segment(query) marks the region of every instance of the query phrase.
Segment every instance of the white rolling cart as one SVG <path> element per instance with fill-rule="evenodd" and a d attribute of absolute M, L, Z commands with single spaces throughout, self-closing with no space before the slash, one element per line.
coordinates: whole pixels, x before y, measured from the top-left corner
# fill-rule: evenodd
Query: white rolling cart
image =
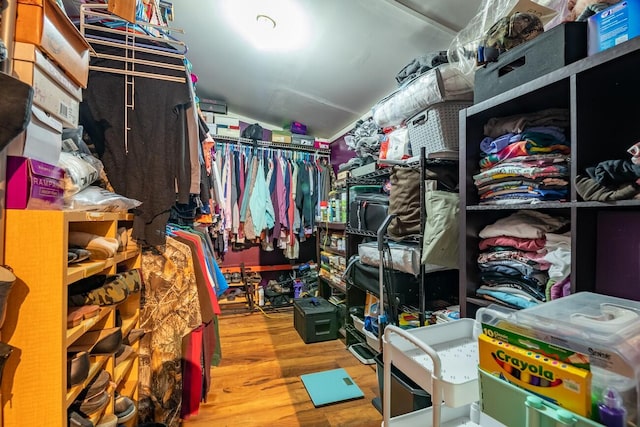
<path fill-rule="evenodd" d="M 384 370 L 383 405 L 383 427 L 451 426 L 471 426 L 495 427 L 503 425 L 480 413 L 476 403 L 479 399 L 478 370 L 478 350 L 477 337 L 480 332 L 478 324 L 472 319 L 462 319 L 450 323 L 428 326 L 407 330 L 391 325 L 387 325 L 384 332 L 383 347 Z M 390 418 L 391 409 L 390 384 L 392 364 L 432 395 L 432 407 L 427 408 Z"/>

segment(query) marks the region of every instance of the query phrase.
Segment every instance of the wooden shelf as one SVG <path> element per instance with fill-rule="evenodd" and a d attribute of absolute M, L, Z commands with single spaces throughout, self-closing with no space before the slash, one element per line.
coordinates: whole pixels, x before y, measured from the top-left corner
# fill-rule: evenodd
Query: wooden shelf
<path fill-rule="evenodd" d="M 66 347 L 68 347 L 87 331 L 89 330 L 99 322 L 113 311 L 113 306 L 101 307 L 99 315 L 89 319 L 83 320 L 81 324 L 73 328 L 67 329 Z"/>
<path fill-rule="evenodd" d="M 139 318 L 139 312 L 136 312 L 133 316 L 127 317 L 123 317 L 122 320 L 122 324 L 121 328 L 123 337 L 127 336 L 131 330 L 135 328 L 138 324 Z"/>
<path fill-rule="evenodd" d="M 117 265 L 139 269 L 141 261 L 139 248 L 129 248 L 109 259 L 88 261 L 67 265 L 68 232 L 80 231 L 116 239 L 118 228 L 123 225 L 131 228 L 132 215 L 116 213 L 56 211 L 45 210 L 6 210 L 5 261 L 11 267 L 18 278 L 8 298 L 6 326 L 11 333 L 3 336 L 4 340 L 21 351 L 20 357 L 9 358 L 4 368 L 4 375 L 11 380 L 2 382 L 2 417 L 5 426 L 38 427 L 46 420 L 46 425 L 68 425 L 68 407 L 103 367 L 115 378 L 113 355 L 93 357 L 89 376 L 83 383 L 67 389 L 67 349 L 87 331 L 115 326 L 115 306 L 102 306 L 97 317 L 85 320 L 73 328 L 67 328 L 68 296 L 68 285 L 84 278 L 97 274 L 115 274 Z M 136 327 L 139 322 L 139 292 L 117 306 L 122 313 L 124 333 Z M 137 363 L 128 376 L 132 388 L 138 377 Z M 106 410 L 111 411 L 114 398 Z"/>
<path fill-rule="evenodd" d="M 119 364 L 115 366 L 114 371 L 114 377 L 113 379 L 116 384 L 116 387 L 121 383 L 124 377 L 128 374 L 138 357 L 138 353 L 134 352 L 126 359 Z"/>

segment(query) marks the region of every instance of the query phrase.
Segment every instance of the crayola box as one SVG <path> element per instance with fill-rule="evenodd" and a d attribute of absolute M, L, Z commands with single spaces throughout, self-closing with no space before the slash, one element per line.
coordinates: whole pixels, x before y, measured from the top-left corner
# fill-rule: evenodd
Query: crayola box
<path fill-rule="evenodd" d="M 562 362 L 537 353 L 533 351 L 523 349 L 503 341 L 480 334 L 479 339 L 479 366 L 485 371 L 513 384 L 529 391 L 551 402 L 585 417 L 589 417 L 591 410 L 591 372 Z"/>

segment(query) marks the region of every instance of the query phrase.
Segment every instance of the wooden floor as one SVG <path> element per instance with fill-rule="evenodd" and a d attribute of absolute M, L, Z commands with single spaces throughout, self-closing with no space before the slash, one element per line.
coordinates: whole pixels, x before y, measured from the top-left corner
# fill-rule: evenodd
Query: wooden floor
<path fill-rule="evenodd" d="M 206 403 L 201 404 L 199 414 L 184 422 L 184 427 L 227 426 L 231 427 L 274 426 L 283 427 L 303 426 L 380 427 L 382 419 L 380 413 L 372 406 L 371 401 L 378 393 L 377 378 L 374 365 L 363 365 L 345 349 L 344 341 L 336 340 L 309 344 L 305 344 L 293 327 L 293 312 L 269 313 L 270 319 L 259 313 L 250 314 L 222 315 L 220 323 L 222 361 L 220 365 L 211 369 L 211 389 Z M 343 367 L 364 393 L 365 397 L 361 399 L 315 408 L 300 379 L 299 375 Z"/>

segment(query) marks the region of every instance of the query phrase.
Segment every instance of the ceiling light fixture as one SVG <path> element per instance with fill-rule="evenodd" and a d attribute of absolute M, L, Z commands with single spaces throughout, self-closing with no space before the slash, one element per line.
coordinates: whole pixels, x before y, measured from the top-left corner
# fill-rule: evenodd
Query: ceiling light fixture
<path fill-rule="evenodd" d="M 258 14 L 256 17 L 256 21 L 262 28 L 267 29 L 275 29 L 276 25 L 276 23 L 274 19 L 267 15 L 262 14 Z"/>

